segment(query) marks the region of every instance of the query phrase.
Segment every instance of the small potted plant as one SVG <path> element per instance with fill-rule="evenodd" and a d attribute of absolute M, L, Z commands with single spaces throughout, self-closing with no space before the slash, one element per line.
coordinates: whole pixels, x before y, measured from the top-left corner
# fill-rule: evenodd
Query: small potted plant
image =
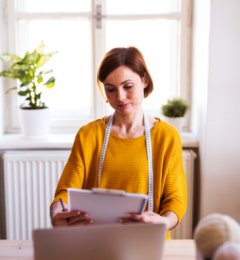
<path fill-rule="evenodd" d="M 44 70 L 42 67 L 47 63 L 54 53 L 52 52 L 48 53 L 44 53 L 45 44 L 42 41 L 39 46 L 31 52 L 26 52 L 23 57 L 18 56 L 14 54 L 4 53 L 0 58 L 5 64 L 7 68 L 0 72 L 0 76 L 8 78 L 17 79 L 20 84 L 7 90 L 7 92 L 12 90 L 16 90 L 19 96 L 25 97 L 25 102 L 20 107 L 20 124 L 24 135 L 31 136 L 45 135 L 48 131 L 49 125 L 49 109 L 42 100 L 42 94 L 45 88 L 52 88 L 55 83 L 55 79 L 52 75 L 52 70 Z"/>
<path fill-rule="evenodd" d="M 186 101 L 181 98 L 174 98 L 169 100 L 168 99 L 167 103 L 162 106 L 162 113 L 165 117 L 166 121 L 173 125 L 181 132 L 183 127 L 184 119 L 184 117 L 189 107 Z"/>

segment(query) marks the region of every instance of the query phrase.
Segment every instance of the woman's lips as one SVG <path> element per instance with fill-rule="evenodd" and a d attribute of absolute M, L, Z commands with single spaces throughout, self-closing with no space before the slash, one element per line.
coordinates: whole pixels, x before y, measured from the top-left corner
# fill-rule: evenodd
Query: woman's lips
<path fill-rule="evenodd" d="M 122 104 L 118 104 L 118 107 L 122 109 L 127 108 L 129 104 L 125 104 L 121 103 Z"/>

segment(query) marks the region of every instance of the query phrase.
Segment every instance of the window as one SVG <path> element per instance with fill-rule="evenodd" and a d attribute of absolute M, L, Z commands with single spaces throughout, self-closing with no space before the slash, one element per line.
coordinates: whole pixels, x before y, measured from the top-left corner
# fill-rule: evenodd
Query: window
<path fill-rule="evenodd" d="M 143 54 L 154 82 L 154 91 L 144 102 L 144 109 L 154 115 L 160 115 L 160 107 L 169 98 L 176 96 L 181 96 L 190 102 L 190 77 L 191 23 L 191 0 L 124 0 L 118 1 L 106 0 L 5 0 L 8 37 L 5 44 L 8 48 L 4 51 L 15 52 L 22 55 L 26 51 L 34 49 L 43 39 L 48 51 L 57 51 L 57 53 L 47 65 L 53 69 L 56 80 L 56 86 L 45 94 L 45 102 L 51 109 L 51 123 L 52 131 L 76 131 L 82 124 L 111 112 L 98 90 L 96 84 L 96 74 L 99 63 L 105 52 L 114 47 L 124 46 L 122 47 L 137 46 Z M 16 93 L 11 93 L 6 111 L 8 120 L 6 130 L 10 132 L 18 129 L 18 122 L 16 100 Z"/>

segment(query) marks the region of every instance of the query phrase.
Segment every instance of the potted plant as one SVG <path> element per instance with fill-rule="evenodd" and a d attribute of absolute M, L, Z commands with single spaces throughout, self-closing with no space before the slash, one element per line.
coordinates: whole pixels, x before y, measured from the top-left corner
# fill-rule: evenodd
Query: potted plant
<path fill-rule="evenodd" d="M 7 68 L 0 72 L 0 76 L 8 78 L 16 79 L 21 83 L 16 86 L 9 89 L 6 91 L 8 92 L 12 90 L 17 90 L 18 95 L 25 98 L 25 102 L 20 107 L 20 123 L 22 130 L 23 134 L 29 136 L 36 136 L 43 135 L 47 134 L 49 126 L 49 109 L 42 100 L 42 95 L 44 88 L 52 88 L 55 83 L 55 79 L 52 75 L 52 70 L 44 70 L 42 67 L 47 63 L 54 53 L 53 52 L 47 53 L 44 52 L 45 45 L 42 41 L 39 46 L 31 52 L 26 52 L 23 57 L 18 56 L 14 54 L 4 53 L 0 58 L 5 63 Z"/>
<path fill-rule="evenodd" d="M 166 121 L 173 125 L 181 132 L 183 127 L 184 119 L 184 117 L 189 107 L 186 101 L 181 98 L 174 98 L 169 100 L 168 99 L 167 103 L 162 106 L 162 113 L 165 117 Z"/>

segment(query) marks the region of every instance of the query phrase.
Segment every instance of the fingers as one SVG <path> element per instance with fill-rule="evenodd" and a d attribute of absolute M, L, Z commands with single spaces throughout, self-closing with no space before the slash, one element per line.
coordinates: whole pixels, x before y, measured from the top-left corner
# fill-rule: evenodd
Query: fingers
<path fill-rule="evenodd" d="M 134 213 L 129 213 L 129 216 L 128 217 L 124 217 L 120 219 L 120 223 L 126 224 L 127 223 L 131 223 L 142 222 L 142 215 L 141 215 Z"/>
<path fill-rule="evenodd" d="M 149 211 L 142 213 L 144 214 L 129 213 L 129 217 L 122 218 L 121 217 L 120 222 L 124 224 L 128 223 L 139 222 L 147 224 L 150 223 L 155 223 L 156 221 L 156 216 L 158 215 L 152 212 L 147 212 Z"/>
<path fill-rule="evenodd" d="M 54 227 L 61 226 L 78 225 L 82 224 L 85 225 L 93 223 L 93 220 L 89 218 L 85 211 L 83 212 L 75 210 L 74 211 L 67 212 L 69 211 L 60 212 L 56 213 L 52 218 L 52 224 Z"/>
<path fill-rule="evenodd" d="M 89 218 L 87 214 L 84 212 L 78 212 L 80 213 L 68 219 L 68 225 L 85 225 L 93 223 L 93 220 Z"/>
<path fill-rule="evenodd" d="M 148 224 L 146 223 L 154 223 L 154 214 L 153 216 L 152 212 L 146 212 L 140 215 L 138 214 L 133 214 L 131 215 L 132 219 L 133 219 L 140 222 Z"/>
<path fill-rule="evenodd" d="M 93 222 L 93 220 L 88 218 L 73 218 L 75 219 L 71 219 L 68 223 L 69 226 L 78 225 L 85 225 L 92 224 Z"/>

